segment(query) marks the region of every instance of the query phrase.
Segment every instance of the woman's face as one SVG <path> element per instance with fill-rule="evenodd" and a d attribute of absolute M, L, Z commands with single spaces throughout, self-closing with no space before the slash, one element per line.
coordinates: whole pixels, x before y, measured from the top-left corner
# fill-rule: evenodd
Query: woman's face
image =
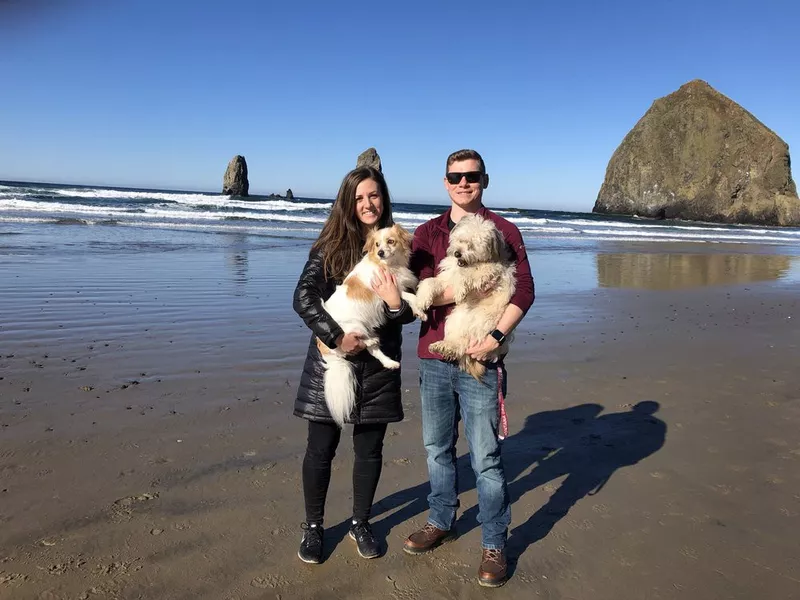
<path fill-rule="evenodd" d="M 356 216 L 365 228 L 371 228 L 379 222 L 383 212 L 383 200 L 379 185 L 375 180 L 369 179 L 365 179 L 356 187 Z"/>

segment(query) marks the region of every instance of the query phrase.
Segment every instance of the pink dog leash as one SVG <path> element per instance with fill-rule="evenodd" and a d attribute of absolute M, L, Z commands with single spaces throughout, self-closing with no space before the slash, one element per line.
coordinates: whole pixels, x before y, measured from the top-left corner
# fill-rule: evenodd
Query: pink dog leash
<path fill-rule="evenodd" d="M 505 403 L 505 396 L 503 389 L 504 365 L 502 361 L 499 361 L 497 366 L 498 382 L 498 403 L 499 429 L 498 438 L 503 441 L 508 435 L 508 421 Z"/>

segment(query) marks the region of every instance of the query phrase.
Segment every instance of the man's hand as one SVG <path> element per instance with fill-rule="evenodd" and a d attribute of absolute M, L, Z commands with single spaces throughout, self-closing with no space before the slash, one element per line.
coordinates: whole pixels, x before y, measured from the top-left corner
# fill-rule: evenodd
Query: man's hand
<path fill-rule="evenodd" d="M 365 344 L 363 343 L 361 334 L 350 332 L 338 337 L 336 343 L 338 348 L 347 354 L 353 354 L 359 352 L 365 348 Z"/>
<path fill-rule="evenodd" d="M 382 268 L 376 272 L 371 281 L 371 288 L 388 306 L 392 310 L 398 310 L 401 305 L 401 299 L 395 276 Z"/>
<path fill-rule="evenodd" d="M 487 359 L 487 356 L 499 348 L 499 343 L 491 335 L 487 335 L 483 340 L 472 340 L 470 345 L 466 352 L 471 358 L 479 361 L 483 361 Z"/>

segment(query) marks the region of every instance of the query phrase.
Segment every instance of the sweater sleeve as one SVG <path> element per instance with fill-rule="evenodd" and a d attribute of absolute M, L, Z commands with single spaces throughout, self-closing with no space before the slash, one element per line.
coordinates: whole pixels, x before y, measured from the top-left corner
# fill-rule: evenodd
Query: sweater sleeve
<path fill-rule="evenodd" d="M 519 307 L 525 315 L 533 303 L 535 298 L 535 289 L 534 282 L 525 246 L 521 235 L 518 228 L 514 227 L 509 231 L 505 232 L 504 236 L 511 254 L 512 260 L 514 260 L 516 265 L 516 287 L 515 292 L 509 302 Z"/>
<path fill-rule="evenodd" d="M 435 263 L 434 258 L 430 249 L 430 239 L 429 228 L 424 224 L 418 227 L 415 231 L 412 243 L 412 251 L 410 263 L 410 269 L 415 276 L 421 281 L 435 275 Z"/>
<path fill-rule="evenodd" d="M 393 321 L 402 325 L 410 324 L 416 318 L 409 305 L 405 300 L 401 300 L 401 305 L 399 309 L 394 311 L 388 308 L 388 307 L 384 302 L 384 309 L 388 320 Z"/>

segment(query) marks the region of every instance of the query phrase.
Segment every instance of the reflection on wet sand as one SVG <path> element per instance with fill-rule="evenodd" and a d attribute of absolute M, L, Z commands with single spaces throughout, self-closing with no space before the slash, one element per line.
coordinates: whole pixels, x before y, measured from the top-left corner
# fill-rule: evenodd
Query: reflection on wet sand
<path fill-rule="evenodd" d="M 231 236 L 232 240 L 231 244 L 226 247 L 226 259 L 233 273 L 233 280 L 237 288 L 236 296 L 240 296 L 244 294 L 244 287 L 248 280 L 248 250 L 246 237 L 244 235 L 236 234 Z"/>
<path fill-rule="evenodd" d="M 787 256 L 748 254 L 679 254 L 657 253 L 597 253 L 596 258 L 598 282 L 599 287 L 617 287 L 659 290 L 737 284 L 752 282 L 777 280 L 786 276 L 791 266 L 791 258 Z"/>

